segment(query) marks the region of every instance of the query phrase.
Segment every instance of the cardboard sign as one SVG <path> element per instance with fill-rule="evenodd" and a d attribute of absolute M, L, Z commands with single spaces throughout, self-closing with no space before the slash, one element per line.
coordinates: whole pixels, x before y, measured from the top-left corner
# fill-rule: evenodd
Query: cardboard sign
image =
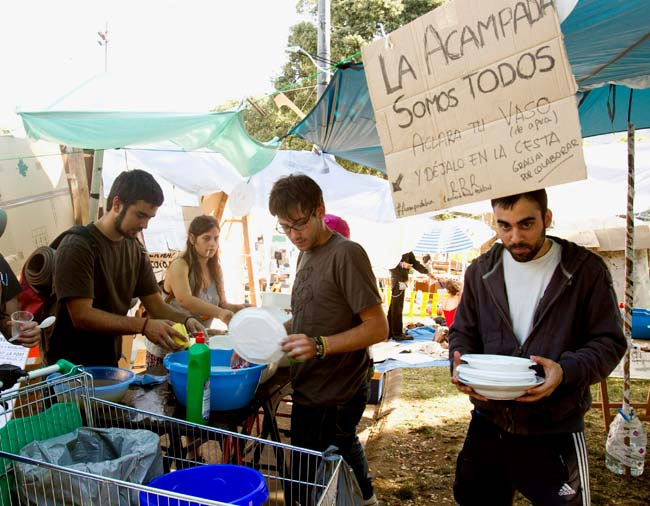
<path fill-rule="evenodd" d="M 363 48 L 363 59 L 378 130 L 392 187 L 396 214 L 400 217 L 532 190 L 585 178 L 586 174 L 575 95 L 576 85 L 566 57 L 557 16 L 551 0 L 497 0 L 491 1 L 455 0 L 440 7 Z"/>
<path fill-rule="evenodd" d="M 180 252 L 171 250 L 173 251 L 158 253 L 154 253 L 150 252 L 148 253 L 151 264 L 155 275 L 157 280 L 160 281 L 164 278 L 165 273 L 173 260 L 178 256 Z"/>

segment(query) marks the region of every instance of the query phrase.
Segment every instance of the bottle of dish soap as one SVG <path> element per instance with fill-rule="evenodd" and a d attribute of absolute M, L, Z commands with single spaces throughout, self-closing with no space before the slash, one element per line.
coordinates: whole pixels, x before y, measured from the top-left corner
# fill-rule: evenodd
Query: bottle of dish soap
<path fill-rule="evenodd" d="M 200 332 L 197 335 L 195 344 L 189 347 L 187 385 L 186 419 L 192 423 L 203 424 L 208 422 L 210 411 L 210 378 L 211 356 L 210 348 L 205 343 L 204 333 Z"/>

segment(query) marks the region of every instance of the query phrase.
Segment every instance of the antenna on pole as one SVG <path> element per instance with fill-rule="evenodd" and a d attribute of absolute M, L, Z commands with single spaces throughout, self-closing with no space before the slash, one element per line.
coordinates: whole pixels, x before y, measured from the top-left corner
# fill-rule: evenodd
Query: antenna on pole
<path fill-rule="evenodd" d="M 99 37 L 98 41 L 97 41 L 99 45 L 104 47 L 104 71 L 107 72 L 108 54 L 108 45 L 109 41 L 108 34 L 108 24 L 106 21 L 105 26 L 105 31 L 98 31 L 97 33 Z"/>

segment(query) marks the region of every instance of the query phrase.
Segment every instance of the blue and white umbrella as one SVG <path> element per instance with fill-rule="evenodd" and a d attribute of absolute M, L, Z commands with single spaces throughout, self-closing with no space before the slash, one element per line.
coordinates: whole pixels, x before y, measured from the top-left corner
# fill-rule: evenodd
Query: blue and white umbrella
<path fill-rule="evenodd" d="M 448 220 L 439 220 L 433 221 L 432 226 L 422 236 L 412 251 L 417 254 L 436 253 L 447 253 L 470 250 L 479 247 L 494 236 L 495 232 L 487 225 L 480 221 L 468 218 L 456 218 Z"/>

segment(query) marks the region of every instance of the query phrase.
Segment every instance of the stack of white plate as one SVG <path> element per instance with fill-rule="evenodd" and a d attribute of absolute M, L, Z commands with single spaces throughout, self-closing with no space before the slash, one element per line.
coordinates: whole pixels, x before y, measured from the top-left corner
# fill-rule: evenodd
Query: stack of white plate
<path fill-rule="evenodd" d="M 534 370 L 529 368 L 536 364 L 530 359 L 500 355 L 480 354 L 465 354 L 460 359 L 467 363 L 459 365 L 457 369 L 459 381 L 473 388 L 475 392 L 489 399 L 498 400 L 510 400 L 521 396 L 529 389 L 542 383 L 544 379 L 536 375 Z"/>

